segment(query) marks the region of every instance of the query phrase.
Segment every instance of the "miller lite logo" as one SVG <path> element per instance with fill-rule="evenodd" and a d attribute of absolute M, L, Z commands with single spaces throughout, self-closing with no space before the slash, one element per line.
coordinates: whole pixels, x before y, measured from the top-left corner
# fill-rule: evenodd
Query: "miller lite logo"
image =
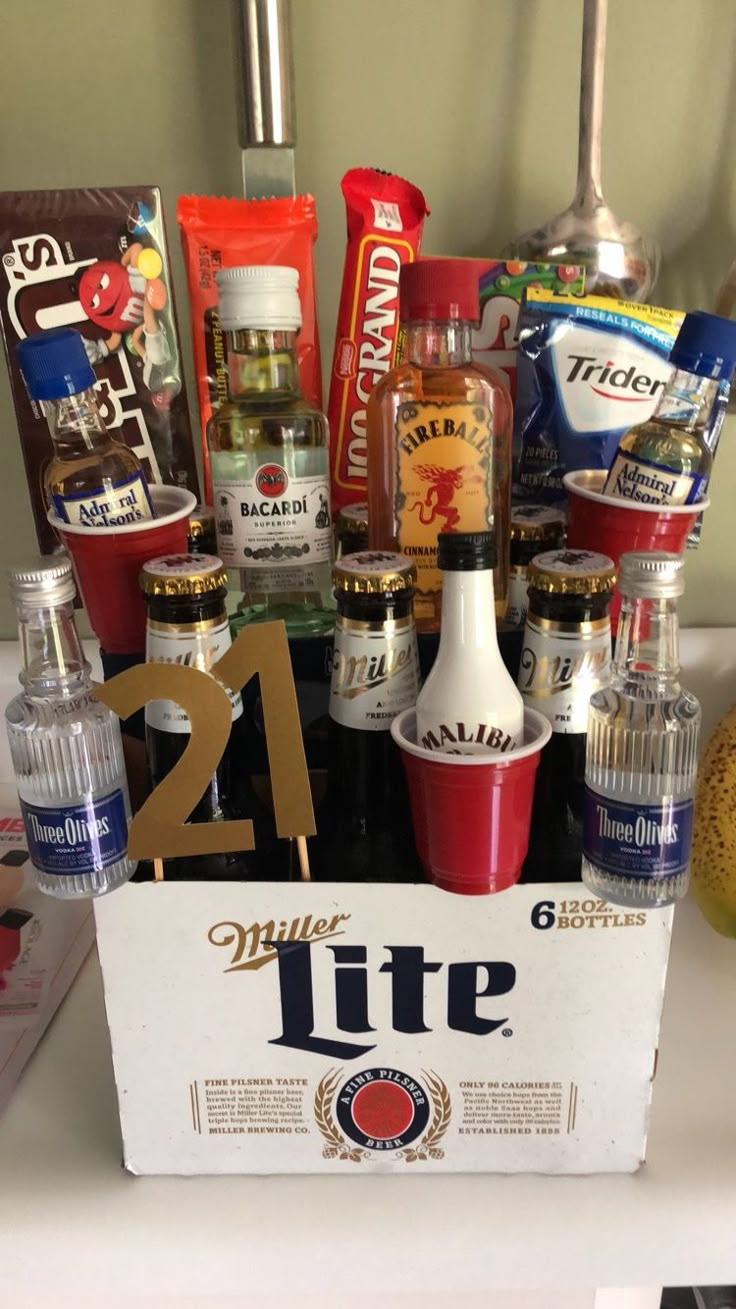
<path fill-rule="evenodd" d="M 369 971 L 384 981 L 393 1032 L 420 1035 L 442 1026 L 477 1037 L 489 1036 L 509 1023 L 507 1007 L 497 1002 L 512 991 L 516 981 L 516 967 L 505 959 L 449 962 L 427 958 L 423 945 L 387 944 L 373 958 L 364 944 L 326 944 L 326 938 L 342 935 L 348 916 L 337 914 L 331 919 L 296 919 L 291 923 L 254 924 L 248 928 L 233 922 L 216 923 L 208 933 L 209 942 L 218 947 L 236 946 L 228 972 L 254 971 L 276 958 L 281 1031 L 268 1038 L 268 1044 L 321 1055 L 331 1060 L 348 1061 L 363 1058 L 377 1047 L 376 1017 L 369 1006 Z M 314 985 L 313 951 L 325 951 L 331 963 L 332 979 L 328 987 Z M 342 1039 L 332 1034 L 336 1031 L 353 1039 Z"/>

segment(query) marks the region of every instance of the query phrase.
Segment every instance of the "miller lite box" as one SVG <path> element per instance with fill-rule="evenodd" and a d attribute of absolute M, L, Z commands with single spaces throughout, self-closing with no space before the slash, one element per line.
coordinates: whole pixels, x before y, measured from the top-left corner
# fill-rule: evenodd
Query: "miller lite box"
<path fill-rule="evenodd" d="M 72 902 L 57 900 L 41 893 L 36 886 L 28 852 L 24 826 L 14 786 L 0 785 L 0 1112 L 5 1108 L 25 1066 L 74 979 L 94 940 L 94 921 L 89 901 Z"/>
<path fill-rule="evenodd" d="M 46 420 L 38 404 L 29 398 L 18 365 L 16 346 L 26 336 L 51 328 L 70 327 L 79 332 L 97 378 L 96 391 L 103 419 L 112 435 L 130 446 L 143 464 L 148 480 L 188 487 L 199 497 L 198 482 L 186 397 L 160 191 L 154 186 L 0 193 L 0 318 L 39 548 L 49 554 L 58 544 L 48 520 L 42 491 L 44 470 L 53 453 Z"/>
<path fill-rule="evenodd" d="M 330 1174 L 480 1172 L 590 1173 L 635 1171 L 643 1161 L 673 909 L 632 913 L 594 899 L 581 884 L 519 885 L 497 895 L 468 899 L 430 886 L 305 883 L 222 884 L 165 882 L 129 884 L 94 905 L 127 1169 L 136 1174 Z"/>

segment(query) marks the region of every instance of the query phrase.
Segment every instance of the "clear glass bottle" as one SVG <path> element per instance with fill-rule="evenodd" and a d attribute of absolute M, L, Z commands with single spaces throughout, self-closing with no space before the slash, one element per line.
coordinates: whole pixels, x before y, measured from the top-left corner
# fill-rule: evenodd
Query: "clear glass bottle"
<path fill-rule="evenodd" d="M 96 698 L 75 625 L 73 604 L 75 589 L 70 562 L 66 554 L 39 559 L 35 564 L 10 570 L 11 591 L 17 607 L 23 667 L 19 678 L 24 689 L 6 708 L 6 728 L 31 858 L 40 890 L 59 898 L 70 899 L 101 894 L 120 886 L 132 876 L 137 866 L 125 854 L 131 814 L 119 721 L 115 715 Z"/>
<path fill-rule="evenodd" d="M 497 637 L 492 573 L 496 561 L 494 533 L 487 531 L 475 533 L 440 533 L 438 563 L 443 572 L 442 621 L 438 654 L 417 700 L 416 717 L 417 742 L 429 750 L 459 754 L 506 753 L 523 743 L 523 699 L 502 660 Z"/>
<path fill-rule="evenodd" d="M 619 585 L 622 603 L 610 686 L 594 694 L 589 707 L 583 828 L 583 881 L 594 894 L 612 903 L 651 909 L 668 904 L 687 893 L 701 710 L 696 698 L 680 687 L 676 600 L 684 589 L 682 556 L 662 553 L 630 553 L 622 556 Z"/>
<path fill-rule="evenodd" d="M 722 379 L 729 380 L 736 364 L 736 323 L 714 315 L 699 312 L 686 315 L 670 355 L 675 370 L 664 391 L 653 415 L 649 420 L 630 429 L 621 438 L 604 487 L 605 495 L 646 504 L 676 505 L 696 502 L 704 498 L 711 471 L 713 458 L 707 435 L 712 413 L 718 401 Z"/>
<path fill-rule="evenodd" d="M 227 335 L 228 399 L 212 417 L 208 428 L 218 555 L 229 569 L 238 569 L 241 595 L 235 624 L 283 618 L 290 636 L 307 636 L 330 631 L 334 625 L 334 604 L 330 588 L 333 545 L 329 497 L 328 432 L 326 418 L 301 398 L 297 354 L 297 335 L 301 322 L 297 270 L 279 267 L 246 267 L 221 270 L 217 275 L 220 323 Z"/>
<path fill-rule="evenodd" d="M 511 399 L 500 374 L 473 363 L 471 333 L 479 318 L 478 280 L 472 263 L 461 260 L 429 259 L 402 266 L 400 277 L 401 318 L 405 333 L 402 362 L 382 379 L 371 392 L 367 407 L 369 539 L 372 549 L 399 550 L 413 559 L 419 572 L 414 607 L 418 631 L 438 631 L 440 626 L 442 581 L 437 562 L 437 540 L 440 532 L 495 530 L 498 553 L 494 579 L 496 616 L 503 619 L 507 604 L 511 457 Z"/>
<path fill-rule="evenodd" d="M 30 398 L 39 404 L 48 422 L 54 453 L 44 472 L 44 488 L 48 504 L 62 521 L 100 530 L 154 518 L 155 514 L 142 465 L 133 451 L 109 433 L 100 414 L 94 389 L 96 379 L 87 357 L 82 337 L 71 328 L 60 328 L 27 337 L 17 347 L 20 366 Z"/>

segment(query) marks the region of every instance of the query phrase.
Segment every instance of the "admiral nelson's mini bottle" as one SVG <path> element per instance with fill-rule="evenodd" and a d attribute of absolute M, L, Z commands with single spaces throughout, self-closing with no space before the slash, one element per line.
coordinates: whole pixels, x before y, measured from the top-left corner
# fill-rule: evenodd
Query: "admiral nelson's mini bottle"
<path fill-rule="evenodd" d="M 155 517 L 143 467 L 134 452 L 108 432 L 99 410 L 94 389 L 96 379 L 87 357 L 82 337 L 71 328 L 59 328 L 31 336 L 20 342 L 17 348 L 20 366 L 30 398 L 40 405 L 47 420 L 55 452 L 44 473 L 45 493 L 50 506 L 62 521 L 99 530 L 127 525 Z"/>

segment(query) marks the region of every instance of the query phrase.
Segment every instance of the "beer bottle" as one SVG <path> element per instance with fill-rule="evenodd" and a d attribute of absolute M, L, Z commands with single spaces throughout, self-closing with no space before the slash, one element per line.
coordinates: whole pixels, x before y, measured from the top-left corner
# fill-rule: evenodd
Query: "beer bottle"
<path fill-rule="evenodd" d="M 527 504 L 513 508 L 511 513 L 510 546 L 509 597 L 504 623 L 505 627 L 524 631 L 528 606 L 527 594 L 528 588 L 527 574 L 529 562 L 536 554 L 561 547 L 564 541 L 566 519 L 563 511 L 545 505 Z"/>
<path fill-rule="evenodd" d="M 417 742 L 427 749 L 456 754 L 503 753 L 513 750 L 523 739 L 523 701 L 503 662 L 498 645 L 495 616 L 493 571 L 496 561 L 495 533 L 491 530 L 472 533 L 440 533 L 438 540 L 438 562 L 442 575 L 442 616 L 438 654 L 417 702 Z"/>
<path fill-rule="evenodd" d="M 364 551 L 368 549 L 368 510 L 367 503 L 361 502 L 345 506 L 339 510 L 336 520 L 336 558 L 338 559 L 346 555 Z"/>
<path fill-rule="evenodd" d="M 328 783 L 326 797 L 317 814 L 317 837 L 310 842 L 311 873 L 316 880 L 404 882 L 423 879 L 414 847 L 407 791 L 400 756 L 389 730 L 393 718 L 416 701 L 418 681 L 418 658 L 412 606 L 416 570 L 410 560 L 398 553 L 368 551 L 343 557 L 332 569 L 337 605 L 330 700 Z"/>
<path fill-rule="evenodd" d="M 147 607 L 146 661 L 188 665 L 207 673 L 232 644 L 226 613 L 227 575 L 220 558 L 202 554 L 166 555 L 146 562 L 139 579 Z M 256 850 L 165 860 L 165 877 L 184 881 L 190 878 L 236 880 L 265 877 L 276 880 L 287 851 L 277 850 L 272 816 L 256 796 L 247 767 L 243 705 L 240 692 L 230 693 L 233 717 L 230 739 L 219 765 L 188 821 L 195 823 L 251 818 L 255 828 Z M 146 751 L 151 782 L 154 787 L 171 771 L 186 749 L 191 728 L 187 714 L 172 700 L 149 701 L 145 709 Z"/>
<path fill-rule="evenodd" d="M 544 714 L 552 725 L 552 737 L 542 752 L 537 774 L 528 852 L 523 871 L 524 882 L 579 881 L 581 874 L 586 738 L 589 700 L 592 694 L 609 683 L 611 666 L 611 636 L 608 612 L 615 579 L 614 563 L 605 555 L 582 550 L 556 550 L 537 555 L 528 566 L 528 612 L 522 647 L 518 684 L 526 704 Z"/>

